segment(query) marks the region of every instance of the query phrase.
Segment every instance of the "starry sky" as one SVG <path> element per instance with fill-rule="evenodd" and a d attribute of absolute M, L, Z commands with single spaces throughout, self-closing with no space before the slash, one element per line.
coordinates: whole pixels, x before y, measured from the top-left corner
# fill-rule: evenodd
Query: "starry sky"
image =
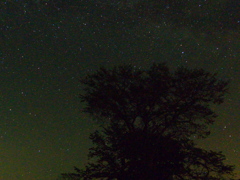
<path fill-rule="evenodd" d="M 240 80 L 239 73 L 240 69 L 239 56 L 240 40 L 239 27 L 240 23 L 238 7 L 235 0 L 214 0 L 210 2 L 206 0 L 186 1 L 167 1 L 157 4 L 155 0 L 150 0 L 147 4 L 142 0 L 119 1 L 115 0 L 82 1 L 40 0 L 1 0 L 0 5 L 0 179 L 9 180 L 53 180 L 58 178 L 60 173 L 73 172 L 73 166 L 83 167 L 87 160 L 88 149 L 92 144 L 88 138 L 90 133 L 97 129 L 97 124 L 79 110 L 85 105 L 81 104 L 78 97 L 81 92 L 81 86 L 78 81 L 79 78 L 96 70 L 102 65 L 108 68 L 125 63 L 130 63 L 140 68 L 147 68 L 154 62 L 166 62 L 172 70 L 180 66 L 192 68 L 202 68 L 211 72 L 217 72 L 220 79 L 231 79 L 230 89 L 222 106 L 212 106 L 219 115 L 214 125 L 210 127 L 212 132 L 208 139 L 198 141 L 199 145 L 204 148 L 223 152 L 227 157 L 226 163 L 236 165 L 236 172 L 240 179 L 240 123 L 239 119 L 240 95 Z"/>

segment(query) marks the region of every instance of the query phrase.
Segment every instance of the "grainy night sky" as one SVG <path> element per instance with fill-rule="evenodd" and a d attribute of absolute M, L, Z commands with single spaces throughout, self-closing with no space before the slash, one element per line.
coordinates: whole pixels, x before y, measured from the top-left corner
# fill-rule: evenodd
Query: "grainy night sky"
<path fill-rule="evenodd" d="M 180 66 L 185 66 L 191 68 L 203 68 L 209 72 L 219 72 L 219 78 L 226 79 L 231 79 L 230 92 L 226 97 L 224 104 L 218 107 L 213 107 L 219 115 L 211 129 L 212 133 L 208 139 L 199 141 L 199 145 L 205 148 L 224 152 L 227 158 L 226 162 L 236 166 L 236 172 L 240 177 L 240 123 L 239 119 L 240 95 L 239 58 L 240 39 L 239 28 L 240 23 L 239 8 L 235 0 L 214 0 L 210 2 L 206 0 L 184 1 L 184 4 L 179 4 L 173 1 L 167 1 L 155 7 L 154 0 L 144 4 L 144 0 L 134 1 L 106 1 L 101 0 L 94 2 L 90 1 L 66 1 L 42 0 L 36 1 L 12 0 L 2 1 L 0 3 L 0 179 L 7 180 L 54 180 L 63 172 L 73 172 L 73 166 L 82 167 L 86 163 L 88 148 L 92 146 L 88 136 L 98 126 L 85 115 L 80 113 L 81 105 L 78 96 L 82 89 L 77 79 L 97 69 L 101 66 L 111 67 L 125 63 L 131 63 L 140 68 L 148 68 L 152 62 L 166 62 L 173 69 Z"/>

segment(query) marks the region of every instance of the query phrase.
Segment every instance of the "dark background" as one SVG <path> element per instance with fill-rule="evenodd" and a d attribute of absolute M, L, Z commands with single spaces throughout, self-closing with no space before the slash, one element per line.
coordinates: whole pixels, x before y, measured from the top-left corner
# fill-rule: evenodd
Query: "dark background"
<path fill-rule="evenodd" d="M 160 3 L 154 0 L 145 1 L 141 0 L 123 1 L 112 0 L 86 1 L 22 0 L 0 1 L 0 160 L 0 179 L 9 180 L 40 180 L 44 179 L 49 180 L 56 179 L 60 173 L 73 171 L 73 166 L 83 167 L 87 160 L 87 153 L 90 146 L 89 134 L 98 126 L 79 110 L 84 106 L 79 101 L 78 96 L 81 90 L 78 78 L 97 69 L 101 66 L 111 67 L 125 63 L 131 63 L 140 68 L 147 68 L 154 62 L 166 62 L 173 70 L 180 66 L 192 68 L 202 68 L 211 72 L 218 72 L 221 79 L 231 79 L 230 94 L 226 94 L 225 103 L 218 107 L 213 107 L 219 115 L 211 129 L 212 133 L 208 139 L 199 141 L 199 145 L 204 148 L 222 151 L 227 156 L 227 163 L 236 165 L 236 173 L 240 174 L 240 135 L 239 131 L 240 123 L 239 119 L 240 95 L 239 71 L 240 67 L 239 58 L 240 39 L 239 30 L 239 7 L 236 0 L 214 0 L 210 2 L 203 0 L 190 1 L 185 0 L 177 1 L 170 0 Z"/>

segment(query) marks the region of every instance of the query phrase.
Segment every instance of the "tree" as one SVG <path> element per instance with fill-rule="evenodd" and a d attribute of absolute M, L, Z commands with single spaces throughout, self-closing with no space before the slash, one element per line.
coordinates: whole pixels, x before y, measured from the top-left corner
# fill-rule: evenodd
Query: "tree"
<path fill-rule="evenodd" d="M 212 74 L 201 69 L 190 70 L 186 68 L 178 68 L 175 72 L 171 72 L 165 63 L 160 64 L 153 64 L 149 70 L 143 70 L 130 65 L 117 66 L 111 70 L 101 68 L 95 73 L 88 75 L 79 81 L 85 86 L 84 93 L 80 95 L 81 101 L 87 103 L 83 111 L 90 114 L 101 123 L 102 131 L 96 131 L 89 136 L 95 146 L 90 149 L 89 157 L 96 161 L 88 163 L 84 170 L 76 168 L 77 173 L 64 174 L 63 176 L 86 179 L 115 179 L 120 180 L 124 179 L 139 180 L 144 180 L 148 179 L 155 180 L 182 180 L 198 179 L 201 180 L 219 180 L 230 179 L 233 174 L 233 166 L 223 164 L 225 157 L 221 152 L 207 151 L 196 146 L 193 140 L 193 136 L 200 138 L 205 138 L 209 135 L 208 126 L 213 123 L 217 115 L 211 109 L 211 104 L 221 104 L 227 91 L 228 81 L 220 80 L 217 79 L 217 74 Z"/>

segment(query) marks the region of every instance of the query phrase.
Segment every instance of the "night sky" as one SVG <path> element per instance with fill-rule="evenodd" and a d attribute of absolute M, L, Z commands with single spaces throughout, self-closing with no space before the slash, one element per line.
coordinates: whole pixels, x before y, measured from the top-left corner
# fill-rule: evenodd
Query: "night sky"
<path fill-rule="evenodd" d="M 85 104 L 81 104 L 78 97 L 82 89 L 77 79 L 103 66 L 108 68 L 125 63 L 130 63 L 140 68 L 147 68 L 154 62 L 166 62 L 172 70 L 180 66 L 192 68 L 202 68 L 211 72 L 218 72 L 219 79 L 231 79 L 230 89 L 222 105 L 213 107 L 219 115 L 211 129 L 211 135 L 205 140 L 199 141 L 199 145 L 205 148 L 223 152 L 227 159 L 226 163 L 236 165 L 236 171 L 240 179 L 240 122 L 239 118 L 240 96 L 240 54 L 239 13 L 236 1 L 214 0 L 211 4 L 204 0 L 196 0 L 194 4 L 188 3 L 184 5 L 184 9 L 178 9 L 182 5 L 171 3 L 162 5 L 160 13 L 153 8 L 150 4 L 139 6 L 142 1 L 106 1 L 100 0 L 96 3 L 81 1 L 80 5 L 69 0 L 61 4 L 61 1 L 1 0 L 0 5 L 0 180 L 53 180 L 58 178 L 60 173 L 73 172 L 73 166 L 82 167 L 87 161 L 88 148 L 92 146 L 88 137 L 97 127 L 96 123 L 80 111 Z"/>

